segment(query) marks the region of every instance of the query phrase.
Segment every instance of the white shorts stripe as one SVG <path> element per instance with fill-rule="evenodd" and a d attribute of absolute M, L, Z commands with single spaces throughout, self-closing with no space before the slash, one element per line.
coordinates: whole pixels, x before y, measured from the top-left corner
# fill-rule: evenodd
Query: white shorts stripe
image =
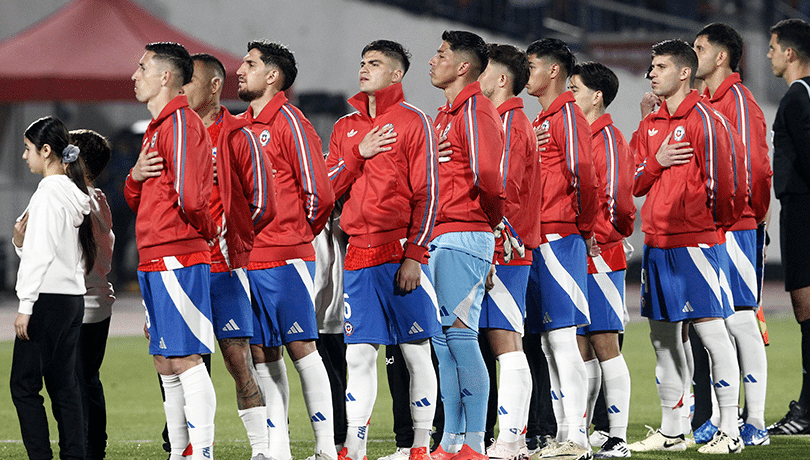
<path fill-rule="evenodd" d="M 597 273 L 592 275 L 595 281 L 601 290 L 617 317 L 622 319 L 623 323 L 625 318 L 624 293 L 620 292 L 607 273 Z"/>
<path fill-rule="evenodd" d="M 212 351 L 215 349 L 215 339 L 212 321 L 201 313 L 186 294 L 173 271 L 169 270 L 160 272 L 163 283 L 173 303 L 191 331 L 200 342 Z"/>
<path fill-rule="evenodd" d="M 560 262 L 551 247 L 551 244 L 541 244 L 539 248 L 548 269 L 551 275 L 555 280 L 566 292 L 570 294 L 572 301 L 578 310 L 590 321 L 590 317 L 587 297 L 583 292 L 577 283 Z M 551 235 L 547 235 L 549 241 L 552 241 Z"/>
<path fill-rule="evenodd" d="M 288 265 L 293 265 L 297 271 L 300 277 L 310 296 L 310 300 L 314 303 L 314 282 L 305 262 L 301 259 L 295 259 L 291 260 L 287 260 Z"/>
<path fill-rule="evenodd" d="M 247 269 L 241 268 L 234 271 L 247 295 L 248 299 L 251 299 L 251 292 L 249 283 L 249 279 L 247 273 Z"/>
<path fill-rule="evenodd" d="M 731 264 L 733 264 L 746 286 L 750 291 L 754 298 L 758 298 L 758 293 L 756 269 L 737 242 L 736 237 L 733 232 L 726 232 L 726 246 Z"/>
<path fill-rule="evenodd" d="M 438 302 L 437 295 L 430 279 L 429 275 L 422 269 L 420 277 L 420 287 L 422 287 L 428 295 L 434 307 L 437 319 L 441 324 L 441 317 L 440 312 L 438 306 Z"/>
<path fill-rule="evenodd" d="M 461 319 L 464 324 L 470 327 L 470 310 L 476 299 L 476 295 L 481 288 L 484 280 L 479 280 L 472 288 L 464 299 L 454 308 L 453 312 L 457 317 Z M 477 327 L 477 322 L 475 326 Z"/>
<path fill-rule="evenodd" d="M 710 263 L 707 259 L 704 253 L 700 248 L 690 247 L 686 247 L 687 251 L 700 274 L 701 274 L 716 297 L 718 302 L 722 305 L 722 301 L 720 281 L 720 277 L 714 271 Z M 725 284 L 725 289 L 727 293 L 730 293 L 730 288 L 728 288 L 728 282 L 726 278 Z M 721 277 L 725 278 L 724 273 Z"/>
<path fill-rule="evenodd" d="M 524 322 L 524 316 L 511 294 L 505 285 L 496 274 L 493 278 L 494 283 L 494 287 L 487 293 L 514 330 L 523 336 L 524 332 L 523 328 Z"/>

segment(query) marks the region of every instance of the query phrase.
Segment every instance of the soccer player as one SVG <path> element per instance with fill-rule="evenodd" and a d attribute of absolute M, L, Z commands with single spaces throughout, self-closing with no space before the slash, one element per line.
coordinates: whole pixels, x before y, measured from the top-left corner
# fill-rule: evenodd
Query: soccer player
<path fill-rule="evenodd" d="M 588 62 L 575 65 L 568 87 L 591 126 L 593 160 L 599 184 L 600 207 L 595 226 L 596 239 L 601 251 L 598 256 L 588 258 L 588 301 L 591 324 L 579 329 L 577 339 L 588 376 L 588 421 L 601 387 L 608 407 L 609 436 L 595 457 L 630 457 L 626 442 L 631 387 L 630 374 L 619 347 L 619 334 L 624 328 L 626 259 L 623 240 L 632 234 L 636 209 L 632 198 L 633 176 L 635 165 L 633 155 L 623 135 L 614 125 L 611 116 L 605 111 L 618 92 L 619 80 L 609 68 L 598 62 Z"/>
<path fill-rule="evenodd" d="M 208 54 L 196 54 L 191 57 L 194 62 L 193 79 L 183 88 L 190 106 L 202 119 L 213 144 L 212 158 L 216 168 L 211 198 L 211 213 L 214 220 L 224 230 L 211 248 L 211 302 L 214 330 L 220 346 L 225 364 L 236 384 L 238 414 L 246 428 L 254 460 L 269 457 L 265 402 L 254 369 L 248 340 L 253 334 L 253 316 L 246 268 L 255 237 L 275 217 L 276 209 L 271 164 L 262 151 L 258 141 L 245 119 L 235 117 L 219 103 L 225 79 L 225 68 L 217 58 Z"/>
<path fill-rule="evenodd" d="M 134 75 L 136 100 L 146 103 L 153 118 L 144 134 L 142 150 L 126 181 L 125 196 L 136 216 L 136 236 L 140 260 L 138 276 L 146 310 L 148 334 L 155 367 L 161 378 L 165 392 L 164 406 L 171 449 L 171 459 L 180 459 L 190 441 L 194 459 L 213 458 L 214 422 L 216 399 L 213 385 L 200 355 L 213 353 L 214 347 L 210 291 L 210 243 L 220 232 L 209 210 L 213 174 L 211 154 L 212 146 L 201 119 L 189 106 L 182 89 L 192 78 L 194 65 L 186 49 L 177 43 L 149 43 Z"/>
<path fill-rule="evenodd" d="M 780 244 L 785 277 L 785 288 L 790 294 L 795 317 L 801 328 L 802 339 L 801 344 L 803 377 L 801 391 L 798 401 L 791 401 L 789 411 L 783 419 L 767 428 L 771 435 L 810 434 L 810 328 L 810 269 L 807 262 L 810 257 L 810 246 L 805 235 L 810 224 L 810 157 L 805 153 L 810 142 L 810 101 L 810 24 L 800 19 L 787 19 L 772 27 L 768 54 L 774 75 L 784 79 L 790 86 L 780 102 L 773 126 L 774 164 L 774 175 L 773 179 L 775 195 L 780 201 Z"/>
<path fill-rule="evenodd" d="M 410 54 L 400 43 L 378 39 L 362 49 L 359 76 L 360 92 L 348 101 L 357 111 L 341 118 L 334 126 L 327 160 L 330 180 L 336 197 L 350 191 L 343 208 L 340 225 L 350 237 L 344 265 L 344 328 L 348 374 L 346 391 L 347 437 L 339 458 L 362 460 L 366 454 L 367 426 L 377 394 L 377 358 L 379 345 L 399 345 L 410 375 L 409 400 L 415 438 L 408 454 L 411 460 L 430 460 L 428 448 L 437 395 L 437 382 L 432 363 L 429 339 L 441 331 L 434 290 L 428 277 L 428 245 L 438 209 L 438 165 L 432 120 L 421 110 L 405 102 L 401 81 L 409 68 Z"/>
<path fill-rule="evenodd" d="M 698 58 L 697 78 L 703 80 L 706 86 L 703 94 L 709 98 L 712 106 L 726 117 L 737 131 L 745 147 L 743 151 L 734 153 L 744 156 L 748 181 L 746 185 L 749 197 L 741 218 L 725 232 L 729 266 L 728 276 L 735 313 L 725 319 L 728 330 L 736 343 L 745 392 L 747 419 L 741 433 L 745 445 L 762 445 L 770 443 L 764 420 L 765 399 L 767 386 L 767 360 L 764 344 L 756 318 L 758 303 L 757 250 L 758 226 L 766 217 L 770 203 L 771 172 L 768 151 L 766 122 L 762 111 L 747 88 L 742 85 L 740 76 L 737 72 L 742 55 L 743 41 L 739 34 L 726 24 L 714 23 L 703 28 L 697 35 L 693 46 Z M 716 429 L 711 419 L 705 423 Z"/>
<path fill-rule="evenodd" d="M 651 340 L 657 356 L 656 378 L 662 409 L 662 427 L 645 439 L 628 446 L 633 451 L 667 450 L 680 451 L 686 450 L 680 409 L 685 402 L 684 381 L 689 378 L 682 338 L 682 321 L 692 321 L 712 360 L 712 373 L 721 414 L 719 430 L 711 441 L 699 449 L 699 453 L 738 453 L 744 448 L 737 429 L 737 403 L 739 395 L 739 370 L 733 346 L 723 321 L 731 312 L 721 293 L 719 239 L 716 228 L 727 228 L 738 219 L 743 209 L 735 209 L 734 150 L 743 148 L 726 119 L 707 104 L 696 90 L 690 90 L 699 61 L 691 46 L 681 40 L 668 40 L 652 46 L 651 90 L 662 101 L 660 107 L 642 120 L 631 142 L 635 157 L 634 196 L 646 196 L 642 211 L 642 229 L 645 234 L 642 268 L 642 315 L 649 319 Z"/>
<path fill-rule="evenodd" d="M 549 135 L 541 151 L 542 170 L 541 245 L 534 251 L 527 292 L 527 324 L 530 332 L 542 334 L 543 349 L 548 360 L 555 417 L 557 421 L 557 440 L 539 452 L 543 455 L 571 455 L 577 458 L 589 458 L 592 454 L 588 441 L 585 423 L 587 379 L 585 367 L 577 347 L 576 328 L 589 323 L 587 296 L 587 254 L 598 249 L 595 243 L 594 228 L 598 204 L 598 185 L 593 163 L 590 126 L 570 91 L 566 91 L 566 79 L 572 74 L 575 62 L 574 55 L 562 40 L 546 38 L 535 41 L 527 48 L 530 70 L 527 92 L 537 98 L 543 109 L 533 121 L 533 127 Z"/>
<path fill-rule="evenodd" d="M 256 238 L 248 269 L 255 314 L 254 336 L 251 340 L 253 358 L 265 392 L 271 456 L 278 460 L 291 459 L 287 418 L 289 386 L 281 346 L 285 344 L 301 380 L 304 398 L 316 438 L 315 451 L 318 458 L 335 460 L 337 456 L 334 440 L 333 414 L 328 375 L 315 344 L 318 334 L 313 299 L 314 252 L 312 240 L 323 228 L 332 210 L 334 201 L 321 148 L 320 140 L 311 124 L 298 109 L 289 103 L 284 93 L 293 83 L 297 74 L 295 58 L 287 48 L 279 44 L 262 41 L 248 42 L 248 52 L 237 72 L 239 78 L 238 97 L 251 104 L 242 116 L 249 122 L 263 149 L 269 156 L 275 169 L 276 217 Z"/>
<path fill-rule="evenodd" d="M 443 90 L 447 103 L 440 109 L 435 121 L 435 128 L 442 144 L 449 143 L 451 154 L 439 167 L 439 210 L 430 249 L 429 269 L 437 295 L 444 333 L 434 337 L 433 342 L 439 365 L 441 393 L 444 405 L 445 423 L 440 447 L 432 455 L 433 460 L 444 460 L 457 453 L 457 460 L 485 458 L 484 441 L 489 384 L 477 337 L 485 282 L 494 256 L 494 238 L 492 232 L 502 221 L 505 195 L 499 166 L 503 151 L 503 129 L 495 106 L 482 93 L 477 79 L 488 63 L 488 50 L 481 36 L 465 31 L 445 31 L 436 54 L 429 62 L 431 84 Z"/>
<path fill-rule="evenodd" d="M 529 73 L 528 61 L 524 52 L 510 45 L 488 44 L 489 60 L 486 70 L 478 77 L 482 92 L 497 108 L 505 133 L 503 164 L 503 184 L 506 194 L 504 214 L 528 250 L 523 258 L 511 244 L 508 235 L 496 240 L 496 256 L 488 281 L 490 288 L 483 298 L 479 327 L 485 330 L 493 355 L 500 364 L 500 383 L 498 387 L 498 401 L 499 435 L 497 441 L 486 450 L 489 458 L 514 459 L 521 453 L 527 456 L 524 433 L 526 428 L 533 380 L 522 344 L 526 289 L 532 258 L 531 250 L 540 244 L 540 158 L 535 135 L 530 121 L 523 111 L 523 100 L 516 96 L 525 88 Z"/>

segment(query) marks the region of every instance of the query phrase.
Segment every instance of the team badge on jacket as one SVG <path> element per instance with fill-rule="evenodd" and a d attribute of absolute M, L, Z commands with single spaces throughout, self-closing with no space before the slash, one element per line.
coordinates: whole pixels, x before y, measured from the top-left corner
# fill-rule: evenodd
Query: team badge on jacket
<path fill-rule="evenodd" d="M 156 132 L 155 132 L 152 137 L 150 145 L 150 148 L 155 148 L 158 133 Z"/>
<path fill-rule="evenodd" d="M 675 141 L 680 141 L 684 138 L 685 134 L 685 128 L 682 126 L 677 126 L 674 131 L 674 137 L 673 137 Z"/>
<path fill-rule="evenodd" d="M 451 123 L 447 123 L 449 124 L 445 127 L 444 131 L 442 131 L 441 124 L 436 125 L 436 131 L 439 132 L 439 137 L 442 137 L 447 135 L 451 127 Z"/>
<path fill-rule="evenodd" d="M 546 130 L 548 130 L 550 126 L 550 122 L 549 120 L 545 120 L 541 125 L 541 129 Z"/>
<path fill-rule="evenodd" d="M 270 139 L 270 134 L 269 130 L 265 129 L 260 133 L 259 140 L 262 145 L 262 146 L 266 146 Z"/>

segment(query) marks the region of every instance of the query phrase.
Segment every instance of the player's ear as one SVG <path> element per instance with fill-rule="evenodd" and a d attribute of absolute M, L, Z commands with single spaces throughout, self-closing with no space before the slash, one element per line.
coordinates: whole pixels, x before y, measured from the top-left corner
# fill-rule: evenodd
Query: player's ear
<path fill-rule="evenodd" d="M 467 61 L 463 61 L 459 63 L 457 72 L 458 76 L 461 76 L 465 74 L 470 70 L 471 66 L 471 64 Z"/>
<path fill-rule="evenodd" d="M 216 76 L 212 78 L 211 83 L 211 94 L 215 94 L 221 89 L 222 85 L 222 79 Z"/>
<path fill-rule="evenodd" d="M 561 72 L 561 68 L 559 64 L 555 62 L 549 64 L 549 74 L 551 78 L 555 78 L 558 77 Z"/>
<path fill-rule="evenodd" d="M 501 87 L 506 87 L 509 83 L 509 77 L 506 73 L 501 73 L 498 79 L 498 86 Z"/>
<path fill-rule="evenodd" d="M 404 70 L 400 68 L 398 68 L 392 72 L 392 83 L 397 83 L 401 81 L 404 75 Z"/>
<path fill-rule="evenodd" d="M 594 107 L 598 107 L 603 103 L 604 97 L 602 90 L 598 90 L 593 93 L 592 98 L 592 103 Z"/>

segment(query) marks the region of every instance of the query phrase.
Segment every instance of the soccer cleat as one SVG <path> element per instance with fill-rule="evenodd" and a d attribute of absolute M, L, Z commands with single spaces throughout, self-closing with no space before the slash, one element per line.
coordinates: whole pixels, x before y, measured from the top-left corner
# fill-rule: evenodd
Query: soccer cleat
<path fill-rule="evenodd" d="M 704 454 L 720 454 L 741 453 L 744 447 L 742 440 L 739 438 L 733 439 L 724 432 L 718 430 L 710 442 L 698 449 L 698 452 Z"/>
<path fill-rule="evenodd" d="M 431 457 L 428 451 L 427 447 L 420 447 L 416 448 L 409 448 L 411 449 L 398 448 L 396 452 L 390 456 L 382 458 L 390 458 L 400 452 L 407 450 L 408 452 L 407 460 L 431 460 Z"/>
<path fill-rule="evenodd" d="M 520 447 L 516 445 L 514 449 L 512 449 L 505 443 L 498 440 L 492 443 L 486 451 L 486 455 L 491 459 L 516 460 L 521 459 L 520 451 Z"/>
<path fill-rule="evenodd" d="M 674 437 L 670 437 L 662 434 L 659 430 L 654 430 L 649 427 L 648 437 L 643 440 L 632 443 L 628 445 L 628 449 L 633 452 L 664 451 L 685 451 L 687 447 L 683 434 Z"/>
<path fill-rule="evenodd" d="M 339 451 L 338 454 L 338 460 L 354 460 L 349 457 L 348 456 L 348 449 L 345 447 Z M 363 460 L 367 460 L 367 456 L 363 456 Z M 328 458 L 328 456 L 325 457 Z"/>
<path fill-rule="evenodd" d="M 631 457 L 631 453 L 627 446 L 627 443 L 622 439 L 618 437 L 609 437 L 598 452 L 593 456 L 596 458 L 624 458 Z"/>
<path fill-rule="evenodd" d="M 748 446 L 759 445 L 770 445 L 770 438 L 767 430 L 760 430 L 750 424 L 746 423 L 740 431 L 740 437 L 742 438 L 744 445 Z"/>
<path fill-rule="evenodd" d="M 767 428 L 769 435 L 785 435 L 810 434 L 810 419 L 802 406 L 797 401 L 791 401 L 788 412 L 779 422 L 775 423 Z"/>
<path fill-rule="evenodd" d="M 694 438 L 696 443 L 701 444 L 705 444 L 711 441 L 716 433 L 717 433 L 718 429 L 709 419 L 701 425 L 698 429 L 694 430 Z"/>
<path fill-rule="evenodd" d="M 456 454 L 449 453 L 444 450 L 441 445 L 430 454 L 431 460 L 448 460 Z"/>
<path fill-rule="evenodd" d="M 599 447 L 603 446 L 606 441 L 610 438 L 608 432 L 601 430 L 594 430 L 592 434 L 589 437 L 589 442 L 592 447 Z"/>
<path fill-rule="evenodd" d="M 570 440 L 568 440 L 562 443 L 559 443 L 556 449 L 549 449 L 543 454 L 541 458 L 564 458 L 568 460 L 587 460 L 593 458 L 593 453 L 590 446 L 584 447 Z"/>
<path fill-rule="evenodd" d="M 553 436 L 546 435 L 539 437 L 539 447 L 537 451 L 530 456 L 530 460 L 536 460 L 542 458 L 546 456 L 550 453 L 556 451 L 561 445 Z"/>
<path fill-rule="evenodd" d="M 464 444 L 461 449 L 457 454 L 453 455 L 452 460 L 488 460 L 486 455 L 482 453 L 477 452 L 473 449 L 467 444 Z"/>
<path fill-rule="evenodd" d="M 408 460 L 410 453 L 411 449 L 403 447 L 399 447 L 391 454 L 378 458 L 378 460 Z"/>

